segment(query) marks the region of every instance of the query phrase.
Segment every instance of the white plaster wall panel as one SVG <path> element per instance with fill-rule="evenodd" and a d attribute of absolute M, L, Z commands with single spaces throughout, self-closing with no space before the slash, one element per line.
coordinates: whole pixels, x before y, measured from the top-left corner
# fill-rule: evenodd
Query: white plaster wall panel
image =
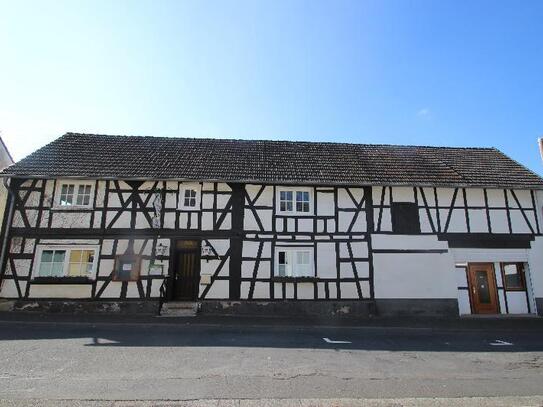
<path fill-rule="evenodd" d="M 43 228 L 47 228 L 49 224 L 50 212 L 51 211 L 45 210 L 42 213 L 42 215 L 40 223 L 40 227 Z"/>
<path fill-rule="evenodd" d="M 6 298 L 18 298 L 19 296 L 17 289 L 17 287 L 14 280 L 6 280 L 4 279 L 1 284 L 0 289 L 0 291 L 1 297 Z"/>
<path fill-rule="evenodd" d="M 298 221 L 298 232 L 313 232 L 313 219 L 304 218 L 300 218 Z"/>
<path fill-rule="evenodd" d="M 531 208 L 533 207 L 532 203 L 532 199 L 531 195 L 530 190 L 521 190 L 515 189 L 513 191 L 521 206 L 521 207 L 526 208 Z M 512 195 L 509 190 L 509 196 L 508 198 L 510 202 L 510 204 L 514 205 L 514 207 L 518 207 L 517 203 Z"/>
<path fill-rule="evenodd" d="M 532 233 L 529 227 L 520 210 L 512 210 L 511 209 L 510 214 L 512 229 L 513 233 Z M 535 226 L 535 222 L 533 225 Z M 534 231 L 535 233 L 535 229 L 534 227 Z"/>
<path fill-rule="evenodd" d="M 30 267 L 31 261 L 26 259 L 14 259 L 13 261 L 15 266 L 16 272 L 19 277 L 28 276 L 30 271 Z"/>
<path fill-rule="evenodd" d="M 317 291 L 318 299 L 324 299 L 326 298 L 325 283 L 319 283 L 321 282 L 317 283 Z"/>
<path fill-rule="evenodd" d="M 355 282 L 341 282 L 340 285 L 341 295 L 341 299 L 359 299 L 358 290 Z"/>
<path fill-rule="evenodd" d="M 121 203 L 117 193 L 115 192 L 110 192 L 108 198 L 108 205 L 107 203 L 108 208 L 117 208 L 121 207 Z M 110 184 L 110 188 L 113 188 L 113 184 Z"/>
<path fill-rule="evenodd" d="M 131 214 L 127 211 L 123 211 L 119 217 L 111 227 L 114 228 L 130 228 L 131 216 Z M 109 211 L 107 212 L 106 221 L 106 226 L 110 226 L 111 222 L 117 213 L 116 211 Z"/>
<path fill-rule="evenodd" d="M 537 224 L 536 217 L 533 211 L 525 211 L 525 215 L 528 220 L 529 224 L 532 226 L 534 233 L 537 233 Z M 526 222 L 525 219 L 524 222 Z"/>
<path fill-rule="evenodd" d="M 451 188 L 437 188 L 436 191 L 437 193 L 439 206 L 450 206 L 451 204 L 455 189 Z M 459 195 L 460 195 L 461 191 L 459 191 L 457 195 Z M 457 202 L 459 197 L 457 196 Z"/>
<path fill-rule="evenodd" d="M 310 299 L 314 299 L 314 285 L 311 283 L 298 283 L 297 288 L 297 297 L 299 300 Z"/>
<path fill-rule="evenodd" d="M 118 182 L 120 189 L 131 189 L 131 186 L 124 181 L 118 181 Z"/>
<path fill-rule="evenodd" d="M 175 228 L 175 224 L 176 214 L 171 212 L 165 212 L 164 215 L 164 223 L 163 227 L 167 229 L 171 229 Z"/>
<path fill-rule="evenodd" d="M 382 210 L 381 227 L 380 231 L 392 231 L 391 212 L 390 208 L 385 208 Z M 374 210 L 376 216 L 378 216 L 379 212 L 378 208 L 375 212 Z M 375 223 L 374 223 L 374 224 L 376 228 L 378 223 Z M 378 222 L 378 218 L 377 220 L 376 218 L 377 222 Z"/>
<path fill-rule="evenodd" d="M 344 188 L 338 188 L 337 199 L 338 197 L 338 208 L 345 209 L 353 209 L 355 208 L 355 204 L 352 200 L 348 194 L 347 190 Z"/>
<path fill-rule="evenodd" d="M 335 243 L 328 243 L 320 242 L 316 243 L 317 257 L 317 261 L 318 263 L 316 273 L 317 277 L 322 278 L 337 278 L 336 263 L 336 258 Z"/>
<path fill-rule="evenodd" d="M 509 314 L 524 314 L 528 313 L 528 308 L 526 294 L 525 292 L 507 291 L 506 293 L 507 297 L 507 301 L 508 311 Z"/>
<path fill-rule="evenodd" d="M 335 212 L 334 197 L 334 193 L 317 193 L 317 216 L 334 216 Z"/>
<path fill-rule="evenodd" d="M 470 225 L 470 233 L 487 233 L 489 232 L 488 228 L 488 224 L 486 214 L 486 210 L 482 209 L 468 209 L 468 213 Z"/>
<path fill-rule="evenodd" d="M 202 194 L 201 201 L 201 207 L 204 209 L 212 209 L 213 207 L 214 198 L 213 194 Z"/>
<path fill-rule="evenodd" d="M 222 230 L 230 230 L 231 228 L 231 215 L 229 212 L 225 217 L 219 229 Z"/>
<path fill-rule="evenodd" d="M 177 193 L 175 192 L 167 192 L 165 195 L 165 208 L 171 209 L 176 208 L 177 208 Z"/>
<path fill-rule="evenodd" d="M 383 187 L 379 186 L 375 186 L 371 188 L 372 197 L 372 201 L 374 205 L 379 205 L 380 203 L 381 196 Z"/>
<path fill-rule="evenodd" d="M 210 212 L 202 212 L 202 230 L 213 230 L 213 214 Z"/>
<path fill-rule="evenodd" d="M 30 180 L 25 180 L 21 185 L 25 187 L 30 187 L 32 184 L 33 180 L 32 180 L 28 179 Z"/>
<path fill-rule="evenodd" d="M 151 226 L 146 218 L 144 214 L 139 212 L 136 215 L 135 229 L 145 229 L 153 227 Z M 155 214 L 150 214 L 151 219 L 154 215 Z"/>
<path fill-rule="evenodd" d="M 366 223 L 365 212 L 359 212 L 357 217 L 356 218 L 350 233 L 362 233 L 367 231 L 367 227 Z M 351 213 L 350 214 L 351 222 L 354 215 L 355 214 Z M 350 221 L 349 223 L 345 229 L 345 231 L 347 231 L 350 224 Z M 341 217 L 341 211 L 340 213 L 340 219 Z"/>
<path fill-rule="evenodd" d="M 355 264 L 359 278 L 368 278 L 369 276 L 369 263 L 367 262 L 355 262 Z"/>
<path fill-rule="evenodd" d="M 226 183 L 218 183 L 217 185 L 217 189 L 218 191 L 227 192 L 231 192 L 232 190 L 228 184 Z"/>
<path fill-rule="evenodd" d="M 285 298 L 288 299 L 294 299 L 294 284 L 290 283 L 286 283 L 285 285 L 286 287 L 285 294 Z"/>
<path fill-rule="evenodd" d="M 225 255 L 228 250 L 230 246 L 230 242 L 229 239 L 207 239 L 208 242 L 218 254 L 219 255 Z"/>
<path fill-rule="evenodd" d="M 104 181 L 98 181 L 98 186 L 95 192 L 95 207 L 98 208 L 103 208 L 104 204 L 105 194 L 106 182 Z"/>
<path fill-rule="evenodd" d="M 217 196 L 217 208 L 219 209 L 225 209 L 231 197 L 231 195 L 219 194 Z"/>
<path fill-rule="evenodd" d="M 420 208 L 418 212 L 419 212 L 420 228 L 422 233 L 432 232 L 432 230 L 428 215 L 426 209 Z"/>
<path fill-rule="evenodd" d="M 200 267 L 200 274 L 203 275 L 213 275 L 217 268 L 220 264 L 221 261 L 216 259 L 204 260 L 202 259 Z"/>
<path fill-rule="evenodd" d="M 256 257 L 258 253 L 258 249 L 260 245 L 260 242 L 254 241 L 243 241 L 242 248 L 242 256 L 245 257 Z"/>
<path fill-rule="evenodd" d="M 466 196 L 468 207 L 473 206 L 485 206 L 484 191 L 483 189 L 477 188 L 466 188 Z"/>
<path fill-rule="evenodd" d="M 457 287 L 467 287 L 468 285 L 466 272 L 465 268 L 461 267 L 455 267 L 455 273 L 457 285 Z"/>
<path fill-rule="evenodd" d="M 273 210 L 265 210 L 261 209 L 257 211 L 257 212 L 263 227 L 265 231 L 271 231 L 272 229 L 272 216 Z"/>
<path fill-rule="evenodd" d="M 54 192 L 54 184 L 55 184 L 54 180 L 48 180 L 47 179 L 44 193 L 45 193 L 44 201 L 43 203 L 45 207 L 51 207 L 53 202 L 52 203 L 52 199 Z"/>
<path fill-rule="evenodd" d="M 117 254 L 117 255 L 126 253 L 126 252 L 128 248 L 129 240 L 127 239 L 119 239 L 117 243 L 117 249 L 115 254 Z"/>
<path fill-rule="evenodd" d="M 29 297 L 34 298 L 68 298 L 72 299 L 85 298 L 91 298 L 91 292 L 92 288 L 91 285 L 31 285 L 30 288 Z"/>
<path fill-rule="evenodd" d="M 393 202 L 415 202 L 414 192 L 412 187 L 394 187 L 393 186 L 392 191 Z"/>
<path fill-rule="evenodd" d="M 276 218 L 275 224 L 276 223 L 275 227 L 277 232 L 282 233 L 280 232 L 284 232 L 284 226 L 283 219 L 280 219 Z"/>
<path fill-rule="evenodd" d="M 23 249 L 24 253 L 30 254 L 34 252 L 35 245 L 36 241 L 36 239 L 26 239 L 26 241 Z"/>
<path fill-rule="evenodd" d="M 505 207 L 505 198 L 504 191 L 501 189 L 487 189 L 487 191 L 488 203 L 489 207 Z"/>
<path fill-rule="evenodd" d="M 122 287 L 122 282 L 115 281 L 111 281 L 106 287 L 102 293 L 100 297 L 100 298 L 104 299 L 113 298 L 119 299 L 121 291 Z M 97 292 L 99 291 L 102 286 L 103 283 L 99 283 L 97 286 Z"/>
<path fill-rule="evenodd" d="M 14 254 L 22 253 L 23 251 L 23 238 L 21 237 L 12 237 L 9 244 L 9 249 L 10 253 L 16 253 Z"/>
<path fill-rule="evenodd" d="M 256 262 L 251 260 L 245 260 L 242 262 L 241 269 L 241 274 L 242 278 L 252 278 Z"/>
<path fill-rule="evenodd" d="M 453 209 L 452 212 L 447 233 L 467 233 L 467 227 L 465 213 L 465 209 Z"/>
<path fill-rule="evenodd" d="M 279 299 L 282 298 L 282 283 L 273 283 L 274 291 L 274 297 L 275 299 Z"/>
<path fill-rule="evenodd" d="M 369 299 L 371 296 L 370 287 L 369 282 L 365 281 L 360 281 L 360 285 L 362 293 L 362 297 L 365 299 Z"/>
<path fill-rule="evenodd" d="M 470 301 L 469 294 L 468 290 L 458 290 L 458 298 L 459 314 L 462 315 L 470 315 L 471 313 Z"/>
<path fill-rule="evenodd" d="M 179 228 L 182 229 L 188 229 L 188 221 L 190 214 L 189 212 L 180 212 L 179 215 Z"/>
<path fill-rule="evenodd" d="M 492 210 L 492 208 L 489 212 L 490 219 L 492 231 L 492 233 L 509 233 L 509 229 L 507 217 L 507 214 L 505 210 Z"/>
<path fill-rule="evenodd" d="M 250 286 L 251 286 L 250 282 L 241 282 L 240 287 L 240 298 L 243 299 L 247 299 L 249 298 Z"/>
<path fill-rule="evenodd" d="M 338 229 L 339 232 L 347 232 L 349 226 L 352 220 L 353 214 L 352 212 L 339 212 L 338 215 L 338 220 L 339 224 Z"/>
<path fill-rule="evenodd" d="M 32 206 L 36 207 L 39 206 L 40 202 L 41 192 L 35 191 L 30 192 L 30 193 L 25 206 L 27 207 Z"/>
<path fill-rule="evenodd" d="M 127 298 L 140 298 L 139 292 L 136 282 L 129 282 L 127 285 L 127 290 L 126 294 Z M 144 293 L 145 291 L 145 285 L 144 287 Z"/>
<path fill-rule="evenodd" d="M 503 284 L 501 271 L 501 267 L 499 262 L 495 262 L 494 264 L 493 262 L 494 267 L 496 283 L 497 287 L 503 287 Z"/>
<path fill-rule="evenodd" d="M 337 299 L 337 287 L 335 283 L 329 283 L 328 286 L 329 294 L 329 298 L 332 299 Z"/>
<path fill-rule="evenodd" d="M 352 266 L 353 265 L 349 262 L 340 262 L 340 278 L 354 278 L 354 274 Z"/>
<path fill-rule="evenodd" d="M 336 231 L 336 224 L 335 219 L 327 219 L 326 221 L 326 225 L 328 233 Z"/>
<path fill-rule="evenodd" d="M 425 253 L 421 254 L 374 254 L 374 274 L 375 294 L 376 298 L 457 298 L 457 289 L 453 257 L 448 254 L 438 254 Z"/>
<path fill-rule="evenodd" d="M 421 190 L 422 190 L 426 199 L 428 206 L 435 206 L 435 199 L 434 190 L 433 188 L 425 187 L 420 187 L 418 188 L 417 189 L 417 193 L 419 197 L 419 204 L 422 205 L 423 203 L 422 195 Z"/>
<path fill-rule="evenodd" d="M 114 260 L 112 259 L 103 259 L 99 261 L 99 266 L 98 268 L 97 275 L 104 276 L 108 276 L 113 272 L 114 266 Z"/>
<path fill-rule="evenodd" d="M 24 223 L 20 214 L 20 211 L 16 210 L 15 210 L 13 215 L 12 226 L 15 227 L 24 227 Z"/>
<path fill-rule="evenodd" d="M 98 211 L 95 211 L 94 214 L 93 228 L 99 228 L 101 227 L 102 217 L 102 212 Z"/>
<path fill-rule="evenodd" d="M 244 230 L 247 231 L 255 231 L 259 230 L 259 227 L 254 216 L 252 211 L 248 209 L 244 209 Z"/>
<path fill-rule="evenodd" d="M 377 249 L 448 249 L 447 242 L 438 240 L 438 238 L 434 235 L 388 235 L 372 234 L 372 246 L 374 250 Z"/>
<path fill-rule="evenodd" d="M 153 243 L 153 239 L 135 239 L 134 242 L 134 251 L 143 255 L 151 255 L 152 247 Z"/>
<path fill-rule="evenodd" d="M 273 187 L 267 185 L 256 203 L 258 205 L 273 206 Z"/>
<path fill-rule="evenodd" d="M 271 265 L 270 261 L 261 261 L 259 265 L 258 271 L 257 278 L 270 278 L 271 276 Z"/>
<path fill-rule="evenodd" d="M 528 254 L 526 249 L 467 249 L 463 248 L 461 249 L 450 249 L 450 252 L 453 256 L 456 263 L 475 262 L 490 262 L 494 264 L 497 260 L 503 262 L 522 262 L 526 261 Z"/>
<path fill-rule="evenodd" d="M 254 300 L 269 299 L 269 287 L 268 283 L 259 282 L 255 282 L 254 286 L 253 297 Z M 244 298 L 248 298 L 246 297 L 241 297 Z"/>
<path fill-rule="evenodd" d="M 228 298 L 228 294 L 230 290 L 228 281 L 224 280 L 218 280 L 214 281 L 205 298 L 209 300 L 216 299 L 223 299 Z M 207 286 L 200 285 L 200 297 L 203 293 L 203 292 Z"/>
<path fill-rule="evenodd" d="M 113 254 L 113 239 L 104 239 L 102 242 L 102 254 L 107 256 Z"/>
<path fill-rule="evenodd" d="M 325 230 L 326 221 L 322 219 L 318 219 L 316 223 L 316 229 L 315 233 L 323 233 Z"/>
<path fill-rule="evenodd" d="M 210 182 L 203 182 L 202 185 L 202 191 L 213 191 L 214 189 L 214 183 Z"/>
<path fill-rule="evenodd" d="M 52 216 L 51 228 L 89 228 L 91 215 L 90 213 L 78 212 L 53 212 Z"/>

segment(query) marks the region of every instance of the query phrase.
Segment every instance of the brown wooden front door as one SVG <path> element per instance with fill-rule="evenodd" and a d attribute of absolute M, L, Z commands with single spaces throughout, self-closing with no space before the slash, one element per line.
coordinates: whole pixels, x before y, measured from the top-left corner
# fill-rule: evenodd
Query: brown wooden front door
<path fill-rule="evenodd" d="M 172 299 L 177 300 L 192 301 L 197 300 L 198 296 L 200 275 L 200 241 L 194 240 L 180 240 L 176 242 L 175 251 L 173 281 L 172 291 L 173 291 Z"/>
<path fill-rule="evenodd" d="M 495 314 L 499 313 L 498 298 L 494 268 L 492 263 L 469 263 L 468 268 L 470 295 L 473 313 L 478 314 Z"/>

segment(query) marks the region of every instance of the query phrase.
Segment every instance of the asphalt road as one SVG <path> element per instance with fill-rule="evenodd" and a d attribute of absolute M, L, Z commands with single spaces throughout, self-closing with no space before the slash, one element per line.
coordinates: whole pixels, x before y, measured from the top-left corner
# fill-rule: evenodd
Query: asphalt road
<path fill-rule="evenodd" d="M 380 398 L 507 396 L 534 396 L 543 394 L 543 331 L 539 329 L 439 329 L 399 327 L 340 327 L 283 325 L 160 323 L 84 323 L 66 322 L 0 321 L 0 399 L 177 400 L 212 399 L 285 399 Z"/>

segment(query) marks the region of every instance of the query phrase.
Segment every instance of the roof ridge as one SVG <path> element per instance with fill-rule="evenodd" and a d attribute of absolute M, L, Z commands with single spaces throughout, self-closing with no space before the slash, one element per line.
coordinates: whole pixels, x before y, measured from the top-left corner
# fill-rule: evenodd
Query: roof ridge
<path fill-rule="evenodd" d="M 91 136 L 104 137 L 127 138 L 165 139 L 170 140 L 178 139 L 183 140 L 200 140 L 211 141 L 234 142 L 249 142 L 284 143 L 301 143 L 317 145 L 318 144 L 335 145 L 358 146 L 383 147 L 406 148 L 418 148 L 456 150 L 492 150 L 496 147 L 465 147 L 443 146 L 419 145 L 376 143 L 357 143 L 345 142 L 323 141 L 291 140 L 281 139 L 282 140 L 263 139 L 222 138 L 202 137 L 168 136 L 131 135 L 123 134 L 86 133 L 74 132 L 67 132 L 61 137 L 68 136 Z"/>

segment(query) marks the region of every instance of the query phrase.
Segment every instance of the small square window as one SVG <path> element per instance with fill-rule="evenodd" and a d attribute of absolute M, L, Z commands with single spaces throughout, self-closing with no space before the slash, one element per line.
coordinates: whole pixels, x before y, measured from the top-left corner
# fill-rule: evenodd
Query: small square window
<path fill-rule="evenodd" d="M 140 274 L 141 260 L 141 256 L 125 254 L 126 255 L 122 255 L 116 256 L 114 270 L 114 281 L 135 281 L 139 279 Z"/>
<path fill-rule="evenodd" d="M 293 192 L 291 191 L 280 191 L 280 211 L 283 212 L 291 212 L 293 209 Z"/>
<path fill-rule="evenodd" d="M 513 291 L 518 290 L 522 291 L 526 288 L 525 284 L 524 267 L 523 263 L 501 263 L 502 274 L 503 284 L 505 289 Z"/>
<path fill-rule="evenodd" d="M 394 233 L 407 234 L 418 234 L 421 232 L 420 225 L 419 211 L 417 206 L 415 203 L 405 202 L 394 202 L 391 207 L 392 225 L 392 229 Z"/>
<path fill-rule="evenodd" d="M 310 211 L 309 206 L 309 192 L 307 191 L 297 191 L 296 194 L 296 211 L 299 212 L 308 212 Z"/>
<path fill-rule="evenodd" d="M 291 188 L 287 189 L 279 190 L 278 195 L 278 199 L 276 204 L 280 213 L 305 214 L 311 212 L 311 196 L 310 191 L 303 189 L 298 189 Z"/>
<path fill-rule="evenodd" d="M 60 205 L 65 206 L 69 206 L 73 205 L 74 199 L 74 195 L 75 185 L 73 184 L 63 184 L 61 188 L 60 201 Z"/>

